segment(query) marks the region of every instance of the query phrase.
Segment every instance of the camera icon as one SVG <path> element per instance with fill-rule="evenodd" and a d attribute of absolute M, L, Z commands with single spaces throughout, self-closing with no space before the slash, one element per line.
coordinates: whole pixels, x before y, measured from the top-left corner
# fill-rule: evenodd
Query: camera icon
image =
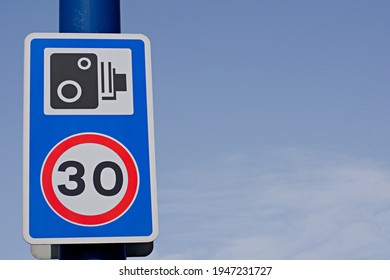
<path fill-rule="evenodd" d="M 79 54 L 59 53 L 51 54 L 50 63 L 51 68 L 50 83 L 50 106 L 54 109 L 94 109 L 98 107 L 99 102 L 98 73 L 97 57 L 95 54 L 87 53 Z"/>
<path fill-rule="evenodd" d="M 132 70 L 131 67 L 131 49 L 52 49 L 45 49 L 45 79 L 44 108 L 45 114 L 61 115 L 66 114 L 72 115 L 79 114 L 91 115 L 122 114 L 133 114 Z"/>

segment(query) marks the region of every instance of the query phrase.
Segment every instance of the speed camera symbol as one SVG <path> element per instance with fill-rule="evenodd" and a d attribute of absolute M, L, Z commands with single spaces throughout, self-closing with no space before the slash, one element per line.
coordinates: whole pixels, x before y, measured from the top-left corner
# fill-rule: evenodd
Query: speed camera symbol
<path fill-rule="evenodd" d="M 132 74 L 131 63 L 131 51 L 123 49 L 84 49 L 84 52 L 80 52 L 70 49 L 50 49 L 45 52 L 46 65 L 45 78 L 47 78 L 45 89 L 45 114 L 133 114 L 133 109 Z"/>

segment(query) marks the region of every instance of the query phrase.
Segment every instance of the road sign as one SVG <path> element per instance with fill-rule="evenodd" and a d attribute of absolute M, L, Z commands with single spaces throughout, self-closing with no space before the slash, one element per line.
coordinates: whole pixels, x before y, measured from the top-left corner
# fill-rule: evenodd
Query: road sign
<path fill-rule="evenodd" d="M 24 137 L 23 190 L 23 234 L 26 241 L 31 244 L 112 243 L 152 242 L 158 234 L 155 169 L 150 47 L 148 39 L 142 35 L 114 34 L 57 34 L 35 33 L 28 36 L 25 42 Z"/>

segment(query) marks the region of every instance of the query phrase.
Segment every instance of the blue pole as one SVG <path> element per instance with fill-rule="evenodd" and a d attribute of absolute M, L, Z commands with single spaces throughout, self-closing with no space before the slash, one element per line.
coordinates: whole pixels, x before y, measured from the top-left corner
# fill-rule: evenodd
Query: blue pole
<path fill-rule="evenodd" d="M 120 0 L 60 0 L 60 32 L 65 33 L 121 33 L 120 20 Z"/>
<path fill-rule="evenodd" d="M 60 0 L 60 12 L 59 29 L 61 33 L 120 33 L 120 0 Z M 58 246 L 58 256 L 60 260 L 68 260 L 97 259 L 103 260 L 106 259 L 112 259 L 121 260 L 126 259 L 126 244 L 66 244 Z"/>

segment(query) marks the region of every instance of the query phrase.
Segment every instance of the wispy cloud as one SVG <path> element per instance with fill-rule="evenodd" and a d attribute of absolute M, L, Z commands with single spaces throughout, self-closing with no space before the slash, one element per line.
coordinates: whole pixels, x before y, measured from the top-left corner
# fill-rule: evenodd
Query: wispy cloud
<path fill-rule="evenodd" d="M 162 174 L 159 178 L 160 235 L 156 243 L 156 248 L 153 258 L 194 259 L 389 259 L 390 255 L 387 249 L 390 245 L 390 165 L 367 160 L 360 160 L 293 149 L 249 154 L 236 153 L 209 160 L 208 162 Z"/>

